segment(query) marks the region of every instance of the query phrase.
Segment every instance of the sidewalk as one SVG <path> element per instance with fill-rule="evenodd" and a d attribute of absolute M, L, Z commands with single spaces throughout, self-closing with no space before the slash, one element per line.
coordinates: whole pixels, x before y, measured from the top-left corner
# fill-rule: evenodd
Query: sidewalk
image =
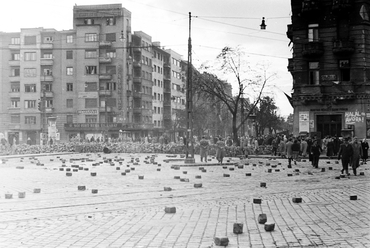
<path fill-rule="evenodd" d="M 46 155 L 24 160 L 20 157 L 7 159 L 0 168 L 0 247 L 77 247 L 135 247 L 216 248 L 214 237 L 227 237 L 229 241 L 228 247 L 370 247 L 370 197 L 369 166 L 361 165 L 359 169 L 365 176 L 335 178 L 340 175 L 340 165 L 328 160 L 320 160 L 319 169 L 314 169 L 307 160 L 287 169 L 287 160 L 259 157 L 242 160 L 234 158 L 221 166 L 215 159 L 187 167 L 176 156 L 177 161 L 166 161 L 171 158 L 162 154 L 61 154 L 52 156 Z M 264 225 L 258 223 L 258 215 L 265 212 L 268 222 L 275 223 L 275 231 L 265 232 Z M 233 234 L 233 223 L 243 223 L 243 234 Z M 176 213 L 166 213 L 164 209 L 176 208 Z M 18 192 L 25 192 L 25 198 L 18 198 Z M 12 194 L 12 199 L 5 199 L 6 194 Z M 41 193 L 34 193 L 34 189 L 40 189 Z M 261 187 L 261 183 L 265 183 L 267 187 Z M 350 200 L 355 195 L 358 200 Z M 292 199 L 302 199 L 296 203 Z"/>

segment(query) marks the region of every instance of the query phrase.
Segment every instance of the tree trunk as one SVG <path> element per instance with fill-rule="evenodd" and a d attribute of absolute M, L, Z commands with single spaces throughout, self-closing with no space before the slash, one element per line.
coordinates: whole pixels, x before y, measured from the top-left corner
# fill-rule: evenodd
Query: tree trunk
<path fill-rule="evenodd" d="M 233 114 L 232 128 L 233 132 L 233 140 L 239 147 L 238 136 L 238 131 L 236 114 Z"/>

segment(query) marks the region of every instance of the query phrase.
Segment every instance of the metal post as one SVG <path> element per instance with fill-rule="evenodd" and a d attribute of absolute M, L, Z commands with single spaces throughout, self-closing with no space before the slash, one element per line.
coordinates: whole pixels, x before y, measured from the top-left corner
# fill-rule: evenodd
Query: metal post
<path fill-rule="evenodd" d="M 188 150 L 186 151 L 188 151 L 186 155 L 185 163 L 195 163 L 194 153 L 193 134 L 193 118 L 192 107 L 193 109 L 192 100 L 192 54 L 191 33 L 191 12 L 189 12 L 189 29 L 188 50 L 188 55 L 187 88 L 187 102 L 186 106 L 187 116 L 187 135 L 186 146 Z M 189 144 L 190 141 L 190 146 Z"/>

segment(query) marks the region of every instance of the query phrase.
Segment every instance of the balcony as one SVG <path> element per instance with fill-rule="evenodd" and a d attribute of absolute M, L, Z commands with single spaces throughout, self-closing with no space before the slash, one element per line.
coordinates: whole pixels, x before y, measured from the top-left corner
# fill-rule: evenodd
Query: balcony
<path fill-rule="evenodd" d="M 16 76 L 9 76 L 10 83 L 11 82 L 19 82 L 20 80 L 20 76 L 18 75 Z"/>
<path fill-rule="evenodd" d="M 303 85 L 305 86 L 300 86 L 296 88 L 297 90 L 297 94 L 302 95 L 313 95 L 318 96 L 322 94 L 322 89 L 321 85 Z"/>
<path fill-rule="evenodd" d="M 9 44 L 8 48 L 12 50 L 20 50 L 20 44 Z"/>
<path fill-rule="evenodd" d="M 112 91 L 108 90 L 99 90 L 99 96 L 112 96 Z"/>
<path fill-rule="evenodd" d="M 142 78 L 140 77 L 134 77 L 133 80 L 134 83 L 142 83 Z"/>
<path fill-rule="evenodd" d="M 112 79 L 112 75 L 110 74 L 100 74 L 99 77 L 100 80 L 111 80 Z"/>
<path fill-rule="evenodd" d="M 53 107 L 45 107 L 45 113 L 52 113 L 54 109 Z"/>
<path fill-rule="evenodd" d="M 167 101 L 169 100 L 166 101 L 166 99 L 163 103 L 163 106 L 171 106 L 171 101 Z"/>
<path fill-rule="evenodd" d="M 355 44 L 354 42 L 349 40 L 346 41 L 342 40 L 335 40 L 337 41 L 333 41 L 333 53 L 336 55 L 347 55 L 352 54 L 355 50 Z"/>
<path fill-rule="evenodd" d="M 112 62 L 112 58 L 103 57 L 99 57 L 99 63 L 111 63 Z"/>
<path fill-rule="evenodd" d="M 9 92 L 8 95 L 10 98 L 20 97 L 21 93 L 19 91 L 17 92 Z"/>
<path fill-rule="evenodd" d="M 52 82 L 54 80 L 52 75 L 42 75 L 40 78 L 42 82 Z"/>
<path fill-rule="evenodd" d="M 46 91 L 44 92 L 45 96 L 45 97 L 50 98 L 54 97 L 54 95 L 52 91 Z"/>
<path fill-rule="evenodd" d="M 41 43 L 40 46 L 41 49 L 53 49 L 53 43 Z"/>
<path fill-rule="evenodd" d="M 10 65 L 8 66 L 20 66 L 20 61 L 18 60 L 9 60 L 8 64 Z"/>
<path fill-rule="evenodd" d="M 302 55 L 306 57 L 316 57 L 320 56 L 324 53 L 324 49 L 323 44 L 322 42 L 309 42 L 303 45 Z"/>
<path fill-rule="evenodd" d="M 40 60 L 40 64 L 45 66 L 49 66 L 53 65 L 53 58 L 41 58 Z"/>
<path fill-rule="evenodd" d="M 293 26 L 294 25 L 290 24 L 288 25 L 287 26 L 287 30 L 286 34 L 289 39 L 292 40 L 293 38 Z"/>
<path fill-rule="evenodd" d="M 133 97 L 136 98 L 142 98 L 142 92 L 138 92 L 134 91 L 133 93 Z"/>
<path fill-rule="evenodd" d="M 171 67 L 170 63 L 166 62 L 163 64 L 165 68 L 171 68 Z"/>
<path fill-rule="evenodd" d="M 133 66 L 136 67 L 141 67 L 142 65 L 141 61 L 134 60 L 133 62 Z"/>
<path fill-rule="evenodd" d="M 100 107 L 99 110 L 100 113 L 111 112 L 112 112 L 112 107 L 107 107 L 109 106 L 105 107 Z"/>
<path fill-rule="evenodd" d="M 293 58 L 289 58 L 288 61 L 288 66 L 287 67 L 288 71 L 294 71 L 294 59 Z"/>
<path fill-rule="evenodd" d="M 10 114 L 15 113 L 20 113 L 20 109 L 21 111 L 20 107 L 10 107 L 9 106 L 8 111 Z"/>
<path fill-rule="evenodd" d="M 142 108 L 133 108 L 133 113 L 136 114 L 142 114 Z"/>
<path fill-rule="evenodd" d="M 108 47 L 112 46 L 112 42 L 110 41 L 100 41 L 99 44 L 100 47 Z"/>

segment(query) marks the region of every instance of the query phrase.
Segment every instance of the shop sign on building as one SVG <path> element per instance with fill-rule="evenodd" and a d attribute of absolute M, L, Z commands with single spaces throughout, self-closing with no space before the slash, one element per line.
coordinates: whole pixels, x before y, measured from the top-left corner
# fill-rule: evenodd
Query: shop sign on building
<path fill-rule="evenodd" d="M 345 125 L 354 125 L 356 123 L 364 123 L 365 121 L 365 116 L 366 116 L 364 112 L 352 111 L 350 112 L 345 112 Z"/>

